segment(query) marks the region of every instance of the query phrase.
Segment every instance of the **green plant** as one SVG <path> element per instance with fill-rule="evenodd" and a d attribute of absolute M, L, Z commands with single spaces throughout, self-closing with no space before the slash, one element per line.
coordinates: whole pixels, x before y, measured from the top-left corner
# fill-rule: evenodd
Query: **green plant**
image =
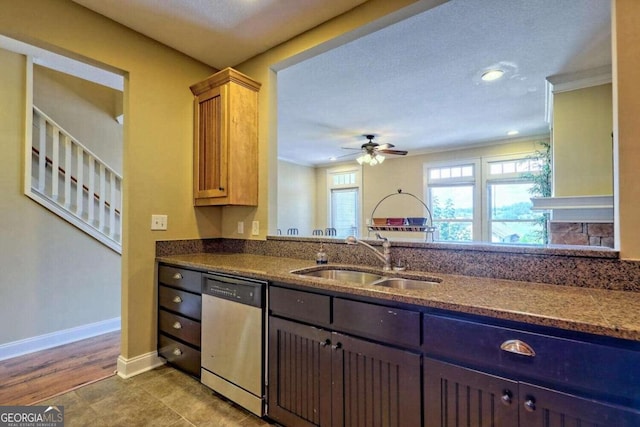
<path fill-rule="evenodd" d="M 542 147 L 533 154 L 527 158 L 539 162 L 541 168 L 536 172 L 527 172 L 521 176 L 533 184 L 529 191 L 532 196 L 537 197 L 551 197 L 552 193 L 552 170 L 551 143 L 548 141 L 541 141 L 537 143 Z M 546 245 L 549 241 L 549 227 L 550 213 L 543 213 L 536 222 L 541 225 L 540 237 L 541 241 Z"/>

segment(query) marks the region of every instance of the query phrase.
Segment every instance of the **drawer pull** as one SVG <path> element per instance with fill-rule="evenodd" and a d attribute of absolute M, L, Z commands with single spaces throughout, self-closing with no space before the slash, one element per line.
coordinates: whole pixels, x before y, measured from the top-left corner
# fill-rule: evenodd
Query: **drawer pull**
<path fill-rule="evenodd" d="M 173 301 L 175 303 L 181 303 L 183 301 L 181 297 L 177 295 L 173 298 L 172 302 Z"/>
<path fill-rule="evenodd" d="M 181 356 L 183 353 L 181 349 L 177 348 L 175 348 L 172 353 L 176 356 Z"/>
<path fill-rule="evenodd" d="M 175 329 L 181 329 L 182 327 L 181 323 L 177 321 L 171 326 Z"/>
<path fill-rule="evenodd" d="M 341 348 L 342 348 L 342 344 L 339 342 L 335 344 L 330 347 L 334 350 L 337 350 Z"/>
<path fill-rule="evenodd" d="M 173 277 L 174 280 L 181 280 L 183 277 L 181 273 L 178 272 L 174 274 Z"/>
<path fill-rule="evenodd" d="M 508 352 L 530 357 L 534 357 L 536 353 L 531 346 L 524 342 L 520 340 L 514 339 L 516 340 L 507 340 L 501 344 L 500 349 Z"/>
<path fill-rule="evenodd" d="M 532 398 L 528 398 L 523 404 L 526 411 L 530 412 L 534 412 L 536 409 L 535 400 Z"/>
<path fill-rule="evenodd" d="M 508 390 L 504 390 L 502 395 L 501 397 L 501 401 L 504 405 L 509 406 L 512 402 L 512 393 Z"/>
<path fill-rule="evenodd" d="M 325 340 L 320 342 L 320 346 L 322 347 L 326 347 L 326 346 L 331 344 L 331 340 L 327 339 Z"/>

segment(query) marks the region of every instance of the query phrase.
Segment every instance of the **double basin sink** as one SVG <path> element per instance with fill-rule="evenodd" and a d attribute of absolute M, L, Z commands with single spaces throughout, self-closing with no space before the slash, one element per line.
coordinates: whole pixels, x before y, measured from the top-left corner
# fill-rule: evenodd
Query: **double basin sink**
<path fill-rule="evenodd" d="M 342 281 L 365 285 L 370 285 L 398 289 L 409 289 L 416 290 L 427 289 L 441 282 L 441 279 L 431 278 L 423 280 L 399 277 L 387 277 L 374 273 L 357 270 L 334 268 L 322 269 L 305 269 L 292 271 L 292 273 L 307 276 L 317 277 Z"/>

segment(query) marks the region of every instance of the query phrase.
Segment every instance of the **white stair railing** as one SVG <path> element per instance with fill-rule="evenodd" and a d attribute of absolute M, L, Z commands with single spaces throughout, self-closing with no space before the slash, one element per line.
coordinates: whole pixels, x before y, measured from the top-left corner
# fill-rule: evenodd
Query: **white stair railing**
<path fill-rule="evenodd" d="M 25 193 L 31 198 L 117 252 L 121 253 L 122 178 L 122 177 L 38 108 L 33 106 L 31 157 L 25 168 Z"/>

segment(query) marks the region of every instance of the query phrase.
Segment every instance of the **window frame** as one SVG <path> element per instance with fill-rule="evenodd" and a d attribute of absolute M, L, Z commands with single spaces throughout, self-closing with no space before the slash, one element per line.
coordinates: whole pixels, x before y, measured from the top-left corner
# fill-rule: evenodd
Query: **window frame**
<path fill-rule="evenodd" d="M 361 171 L 359 167 L 349 166 L 345 165 L 327 169 L 326 174 L 326 190 L 327 194 L 326 199 L 326 203 L 327 221 L 328 227 L 334 227 L 334 222 L 332 204 L 332 190 L 337 189 L 337 190 L 356 189 L 357 193 L 356 205 L 356 223 L 355 227 L 356 231 L 356 238 L 361 235 L 362 220 L 362 206 L 363 200 L 361 180 Z M 333 184 L 333 176 L 352 173 L 354 174 L 354 183 L 342 184 Z"/>
<path fill-rule="evenodd" d="M 472 219 L 471 217 L 472 229 L 471 241 L 477 240 L 481 233 L 481 227 L 480 218 L 477 211 L 482 208 L 480 187 L 478 184 L 478 174 L 480 170 L 481 164 L 479 159 L 465 159 L 463 160 L 455 160 L 426 163 L 423 166 L 423 180 L 424 196 L 429 210 L 433 213 L 432 197 L 430 188 L 439 187 L 439 188 L 472 185 L 473 200 Z M 432 179 L 430 171 L 434 169 L 461 167 L 469 165 L 473 166 L 473 173 L 471 177 L 440 178 L 436 180 Z M 469 222 L 466 220 L 462 220 L 456 221 L 455 219 L 451 222 Z M 443 241 L 437 239 L 434 241 Z"/>
<path fill-rule="evenodd" d="M 423 193 L 428 207 L 433 213 L 433 206 L 431 198 L 431 187 L 448 187 L 471 184 L 474 186 L 473 197 L 472 241 L 491 242 L 492 237 L 491 232 L 492 221 L 491 212 L 491 203 L 489 191 L 490 185 L 498 183 L 527 183 L 532 181 L 522 178 L 523 173 L 536 173 L 537 171 L 518 172 L 498 174 L 490 174 L 491 163 L 516 161 L 527 159 L 531 161 L 535 155 L 535 151 L 513 153 L 504 155 L 483 156 L 476 158 L 455 159 L 423 163 Z M 466 165 L 474 165 L 473 177 L 463 177 L 436 179 L 430 177 L 431 169 L 451 168 Z"/>

